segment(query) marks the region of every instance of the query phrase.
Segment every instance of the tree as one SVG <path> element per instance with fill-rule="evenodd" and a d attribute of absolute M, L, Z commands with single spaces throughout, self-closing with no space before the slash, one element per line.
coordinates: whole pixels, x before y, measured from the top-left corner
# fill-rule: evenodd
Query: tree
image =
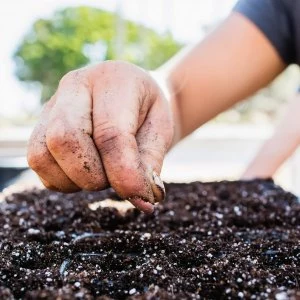
<path fill-rule="evenodd" d="M 116 28 L 117 16 L 113 13 L 90 7 L 77 7 L 75 8 L 67 8 L 56 12 L 51 19 L 40 19 L 36 21 L 28 34 L 27 34 L 14 55 L 17 67 L 16 72 L 17 77 L 22 81 L 30 84 L 35 83 L 40 83 L 42 87 L 41 99 L 43 103 L 54 93 L 60 78 L 69 71 L 83 66 L 95 61 L 95 51 L 98 62 L 99 60 L 116 59 L 115 43 L 116 39 Z M 160 35 L 153 30 L 128 20 L 124 20 L 124 46 L 122 58 L 143 67 L 152 69 L 157 67 L 163 63 L 176 53 L 182 46 L 180 43 L 176 42 L 170 33 Z"/>

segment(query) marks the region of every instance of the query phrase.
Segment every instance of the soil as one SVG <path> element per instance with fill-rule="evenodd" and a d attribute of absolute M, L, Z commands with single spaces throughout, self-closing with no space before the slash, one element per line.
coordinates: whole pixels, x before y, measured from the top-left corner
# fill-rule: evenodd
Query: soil
<path fill-rule="evenodd" d="M 0 208 L 0 299 L 186 299 L 288 299 L 300 299 L 300 205 L 296 197 L 275 185 L 271 179 L 233 182 L 176 184 L 166 184 L 167 197 L 164 203 L 157 206 L 154 214 L 146 215 L 132 208 L 122 215 L 114 208 L 99 208 L 92 210 L 88 205 L 107 198 L 119 199 L 111 189 L 101 192 L 82 192 L 66 195 L 45 190 L 33 190 L 8 196 Z"/>

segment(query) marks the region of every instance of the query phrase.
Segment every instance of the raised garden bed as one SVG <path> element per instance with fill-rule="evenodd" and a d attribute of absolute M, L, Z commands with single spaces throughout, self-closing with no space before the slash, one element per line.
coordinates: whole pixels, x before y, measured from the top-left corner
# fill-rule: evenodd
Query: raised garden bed
<path fill-rule="evenodd" d="M 253 298 L 300 299 L 300 206 L 295 196 L 282 190 L 270 180 L 258 180 L 249 182 L 196 183 L 186 184 L 167 184 L 167 200 L 158 207 L 153 215 L 147 216 L 133 209 L 123 215 L 113 208 L 90 209 L 90 204 L 108 198 L 117 198 L 112 190 L 94 193 L 82 192 L 70 196 L 44 190 L 34 190 L 9 196 L 0 207 L 0 299 L 24 298 L 29 299 L 123 299 L 127 297 L 134 299 L 142 299 Z"/>

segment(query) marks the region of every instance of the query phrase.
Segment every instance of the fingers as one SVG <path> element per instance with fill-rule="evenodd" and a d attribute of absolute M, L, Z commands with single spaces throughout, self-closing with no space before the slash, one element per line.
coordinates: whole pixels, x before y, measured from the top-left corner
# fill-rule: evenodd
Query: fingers
<path fill-rule="evenodd" d="M 29 165 L 39 176 L 41 180 L 46 187 L 50 189 L 66 192 L 75 192 L 81 189 L 69 179 L 57 163 L 49 151 L 46 144 L 46 131 L 48 120 L 49 113 L 54 104 L 54 99 L 51 99 L 45 106 L 41 115 L 39 122 L 35 128 L 30 138 L 28 148 L 28 152 L 27 157 Z M 45 179 L 42 178 L 47 178 L 47 182 Z"/>
<path fill-rule="evenodd" d="M 84 72 L 84 70 L 77 70 L 66 75 L 62 80 L 56 94 L 56 102 L 50 114 L 46 136 L 46 140 L 47 146 L 54 158 L 66 175 L 78 186 L 83 189 L 90 190 L 100 190 L 107 187 L 108 183 L 101 161 L 100 157 L 91 137 L 92 133 L 92 123 L 91 118 L 92 104 L 90 88 Z"/>
<path fill-rule="evenodd" d="M 154 212 L 154 206 L 150 203 L 144 201 L 144 200 L 137 198 L 131 198 L 133 199 L 128 199 L 134 206 L 143 212 L 147 214 L 150 214 Z"/>
<path fill-rule="evenodd" d="M 154 197 L 149 176 L 151 176 L 140 157 L 139 151 L 135 136 L 138 130 L 139 124 L 142 124 L 145 117 L 152 103 L 152 99 L 143 99 L 146 97 L 151 98 L 152 90 L 141 95 L 139 86 L 143 80 L 147 80 L 144 72 L 127 64 L 122 65 L 124 68 L 120 70 L 120 64 L 103 64 L 103 76 L 101 81 L 94 87 L 93 94 L 93 119 L 94 129 L 93 138 L 98 149 L 109 181 L 111 185 L 122 198 L 128 199 L 141 210 L 145 212 L 149 212 L 153 209 L 150 203 L 154 203 Z"/>
<path fill-rule="evenodd" d="M 172 142 L 173 133 L 174 129 L 172 125 L 173 123 L 166 103 L 161 94 L 157 99 L 149 111 L 143 124 L 137 133 L 136 137 L 141 159 L 148 170 L 150 174 L 152 190 L 156 201 L 159 202 L 163 200 L 165 196 L 165 191 L 163 183 L 159 176 L 163 163 L 164 158 Z"/>
<path fill-rule="evenodd" d="M 143 201 L 154 203 L 154 199 L 150 183 L 147 177 L 147 173 L 140 159 L 138 149 L 134 135 L 127 133 L 125 133 L 113 126 L 102 127 L 98 127 L 94 139 L 96 144 L 100 152 L 107 176 L 111 185 L 121 197 L 127 199 L 133 203 L 139 204 L 139 208 L 144 211 L 149 209 L 143 206 Z M 131 201 L 132 198 L 136 201 Z M 142 202 L 137 200 L 143 200 Z"/>

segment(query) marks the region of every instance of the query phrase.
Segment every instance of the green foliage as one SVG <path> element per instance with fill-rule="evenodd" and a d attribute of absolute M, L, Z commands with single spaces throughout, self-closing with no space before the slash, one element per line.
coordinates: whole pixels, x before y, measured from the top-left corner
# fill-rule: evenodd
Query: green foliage
<path fill-rule="evenodd" d="M 50 20 L 46 19 L 37 20 L 18 48 L 14 56 L 17 66 L 16 74 L 19 79 L 27 83 L 40 83 L 42 87 L 42 101 L 46 101 L 54 92 L 61 77 L 70 70 L 78 68 L 92 62 L 85 50 L 89 45 L 101 45 L 103 49 L 103 60 L 116 59 L 116 53 L 115 49 L 116 39 L 117 16 L 113 13 L 90 7 L 77 7 L 75 8 L 69 8 L 56 12 Z M 135 23 L 131 21 L 124 20 L 124 49 L 122 49 L 122 58 L 138 65 L 149 69 L 153 69 L 159 66 L 171 57 L 180 49 L 182 45 L 175 41 L 170 33 L 160 35 L 153 30 L 141 25 Z M 101 59 L 101 53 L 98 54 L 99 59 Z"/>

